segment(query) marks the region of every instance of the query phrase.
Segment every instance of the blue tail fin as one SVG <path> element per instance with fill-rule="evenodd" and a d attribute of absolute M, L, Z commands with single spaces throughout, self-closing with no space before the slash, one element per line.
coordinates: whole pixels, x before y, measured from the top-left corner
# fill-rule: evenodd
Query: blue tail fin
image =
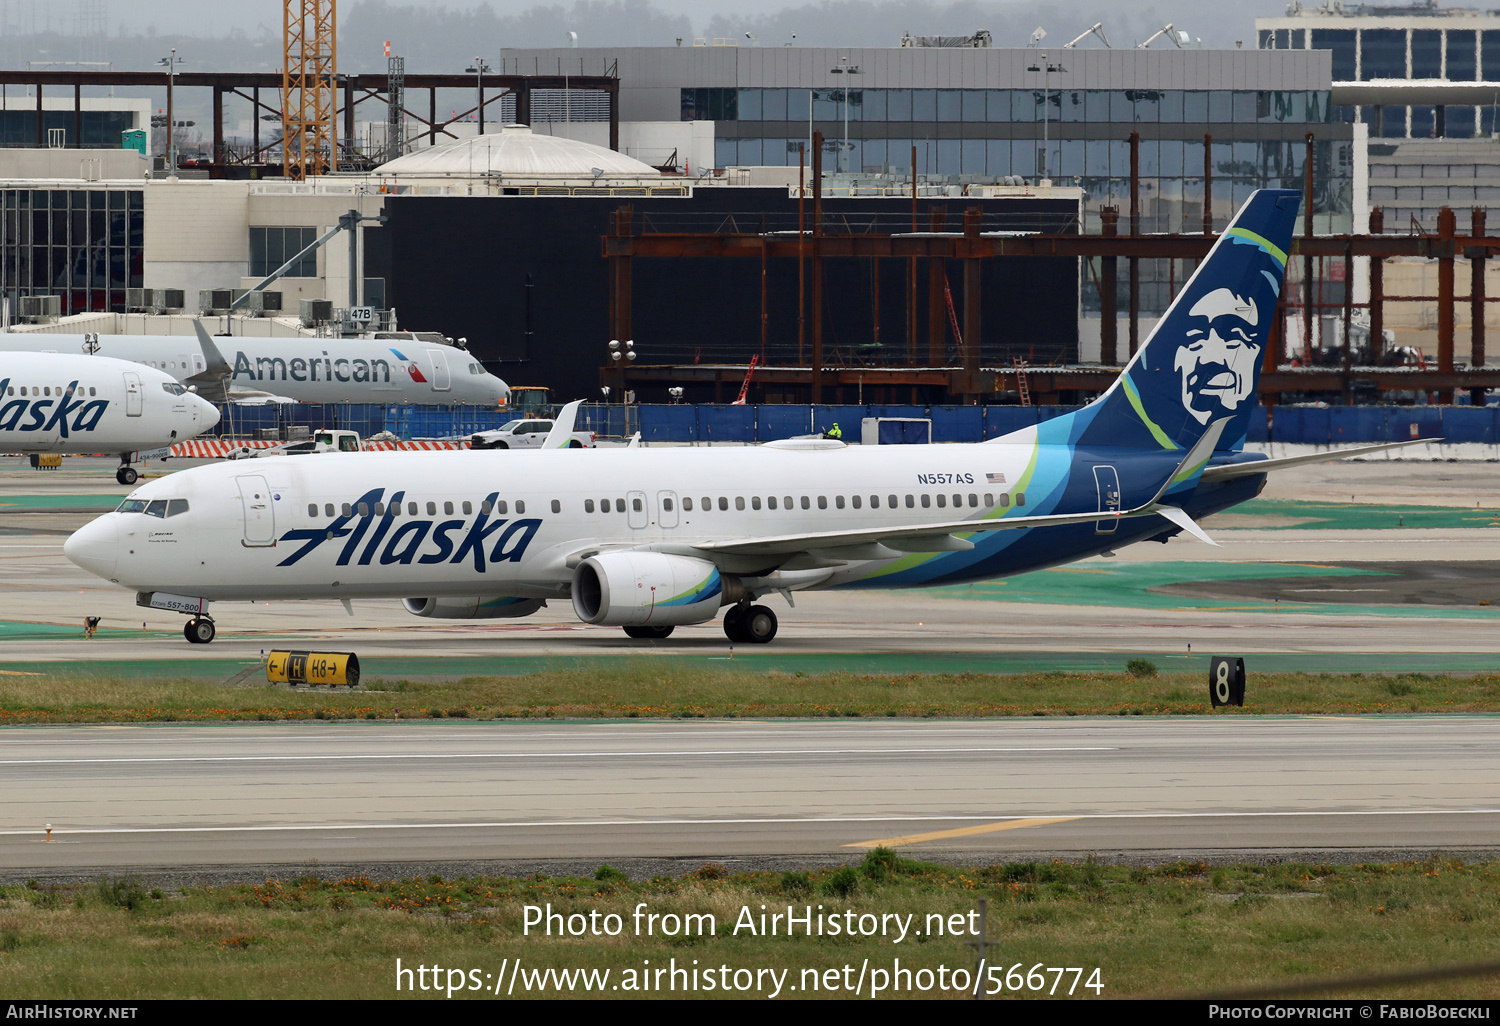
<path fill-rule="evenodd" d="M 1228 417 L 1219 447 L 1239 449 L 1243 442 L 1272 325 L 1301 194 L 1290 190 L 1260 190 L 1253 194 L 1183 288 L 1146 341 L 1111 388 L 1094 403 L 1070 416 L 1076 419 L 1070 434 L 1075 443 L 1168 450 L 1190 449 L 1214 421 Z"/>

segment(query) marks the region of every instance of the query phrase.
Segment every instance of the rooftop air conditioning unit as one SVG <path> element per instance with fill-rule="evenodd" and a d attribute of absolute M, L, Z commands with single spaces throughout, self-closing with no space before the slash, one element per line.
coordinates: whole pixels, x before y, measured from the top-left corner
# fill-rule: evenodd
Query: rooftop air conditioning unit
<path fill-rule="evenodd" d="M 279 291 L 252 291 L 247 294 L 244 302 L 239 309 L 246 314 L 254 316 L 273 316 L 282 310 L 283 294 Z"/>
<path fill-rule="evenodd" d="M 303 327 L 314 327 L 331 323 L 333 319 L 333 305 L 331 300 L 321 299 L 302 299 L 299 305 L 299 318 Z"/>
<path fill-rule="evenodd" d="M 154 296 L 155 290 L 143 288 L 127 288 L 126 312 L 154 312 L 155 308 Z"/>
<path fill-rule="evenodd" d="M 199 291 L 199 306 L 202 313 L 209 315 L 222 315 L 228 312 L 231 305 L 244 293 L 244 289 L 212 289 Z"/>
<path fill-rule="evenodd" d="M 181 312 L 185 307 L 185 289 L 154 289 L 158 308 L 164 311 L 172 311 Z"/>
<path fill-rule="evenodd" d="M 21 319 L 33 323 L 43 323 L 57 320 L 61 315 L 61 296 L 24 296 L 19 298 L 18 312 Z"/>

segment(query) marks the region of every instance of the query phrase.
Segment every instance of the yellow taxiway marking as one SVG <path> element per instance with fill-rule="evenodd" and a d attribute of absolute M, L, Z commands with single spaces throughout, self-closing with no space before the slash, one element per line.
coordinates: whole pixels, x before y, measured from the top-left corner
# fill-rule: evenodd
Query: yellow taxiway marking
<path fill-rule="evenodd" d="M 1055 817 L 1053 818 L 1031 818 L 1011 820 L 995 823 L 851 843 L 842 846 L 847 847 L 867 847 L 908 845 L 921 842 L 982 834 L 1014 829 L 1041 826 L 1070 821 L 1080 817 Z"/>

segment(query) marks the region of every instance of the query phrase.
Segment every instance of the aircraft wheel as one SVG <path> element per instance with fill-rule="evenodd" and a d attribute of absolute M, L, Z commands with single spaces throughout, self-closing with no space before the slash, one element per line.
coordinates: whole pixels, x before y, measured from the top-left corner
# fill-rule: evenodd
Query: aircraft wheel
<path fill-rule="evenodd" d="M 750 640 L 746 631 L 746 610 L 738 604 L 731 607 L 725 615 L 723 622 L 723 629 L 730 642 L 745 643 Z"/>
<path fill-rule="evenodd" d="M 776 635 L 778 628 L 778 620 L 773 611 L 767 607 L 757 605 L 749 608 L 742 621 L 742 629 L 745 635 L 745 640 L 751 643 L 762 644 L 770 642 Z"/>
<path fill-rule="evenodd" d="M 198 644 L 206 644 L 212 642 L 216 635 L 216 629 L 212 620 L 196 618 L 190 618 L 184 626 L 184 634 L 188 642 Z"/>
<path fill-rule="evenodd" d="M 665 639 L 673 633 L 674 626 L 628 626 L 623 628 L 628 637 L 638 639 Z"/>
<path fill-rule="evenodd" d="M 133 467 L 127 466 L 123 466 L 117 469 L 116 476 L 117 482 L 123 485 L 133 485 L 138 479 L 138 473 Z"/>

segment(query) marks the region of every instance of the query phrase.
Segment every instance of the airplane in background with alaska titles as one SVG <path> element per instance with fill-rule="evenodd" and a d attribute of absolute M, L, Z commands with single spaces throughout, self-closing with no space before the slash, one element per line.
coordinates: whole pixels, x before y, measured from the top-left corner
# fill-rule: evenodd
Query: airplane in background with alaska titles
<path fill-rule="evenodd" d="M 209 602 L 327 599 L 403 598 L 408 612 L 425 617 L 476 619 L 526 616 L 551 601 L 569 601 L 579 620 L 620 627 L 633 638 L 665 638 L 678 626 L 708 622 L 724 610 L 723 630 L 733 642 L 768 643 L 778 631 L 777 616 L 761 599 L 810 589 L 927 587 L 1021 574 L 1184 532 L 1211 543 L 1196 521 L 1254 497 L 1274 469 L 1395 447 L 1381 444 L 1282 460 L 1242 451 L 1300 200 L 1298 191 L 1260 190 L 1247 201 L 1111 388 L 1087 407 L 983 443 L 918 446 L 850 446 L 836 440 L 792 439 L 743 448 L 542 449 L 529 453 L 477 451 L 334 455 L 254 467 L 228 464 L 191 469 L 147 484 L 69 538 L 63 551 L 75 565 L 137 594 L 137 604 L 187 612 L 187 640 L 203 644 L 215 637 Z M 567 436 L 578 406 L 570 403 L 553 428 Z M 175 503 L 183 512 L 164 520 L 152 514 Z"/>
<path fill-rule="evenodd" d="M 122 462 L 116 476 L 121 484 L 135 484 L 139 474 L 130 464 L 149 457 L 165 458 L 167 447 L 198 435 L 218 424 L 219 409 L 190 391 L 170 375 L 135 363 L 106 357 L 34 352 L 0 352 L 0 452 L 73 454 L 118 453 Z"/>

